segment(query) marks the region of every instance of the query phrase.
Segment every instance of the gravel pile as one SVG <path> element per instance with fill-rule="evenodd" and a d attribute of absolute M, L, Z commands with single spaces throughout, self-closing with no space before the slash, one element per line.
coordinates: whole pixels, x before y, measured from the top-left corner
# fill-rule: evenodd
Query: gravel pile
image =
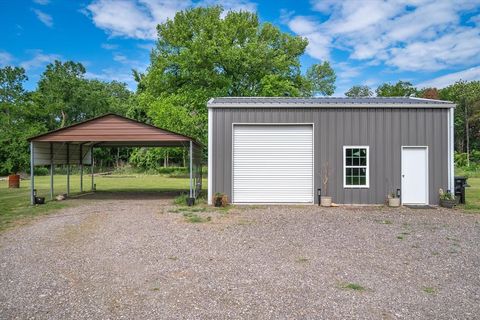
<path fill-rule="evenodd" d="M 118 199 L 103 195 L 101 199 L 78 199 L 79 205 L 56 214 L 41 217 L 30 224 L 0 234 L 0 319 L 101 319 L 343 319 L 347 318 L 370 319 L 478 319 L 480 312 L 480 216 L 442 209 L 426 210 L 375 208 L 334 208 L 324 209 L 314 206 L 271 206 L 237 207 L 227 212 L 197 212 L 207 222 L 191 223 L 171 205 L 171 200 L 147 196 L 141 199 L 117 194 Z"/>

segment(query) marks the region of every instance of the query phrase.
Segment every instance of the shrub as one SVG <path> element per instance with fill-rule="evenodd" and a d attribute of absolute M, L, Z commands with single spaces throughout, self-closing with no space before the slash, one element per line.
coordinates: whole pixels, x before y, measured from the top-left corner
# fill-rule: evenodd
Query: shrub
<path fill-rule="evenodd" d="M 174 204 L 179 205 L 185 205 L 186 203 L 186 199 L 187 201 L 188 195 L 186 194 L 182 194 L 178 196 L 174 199 Z"/>

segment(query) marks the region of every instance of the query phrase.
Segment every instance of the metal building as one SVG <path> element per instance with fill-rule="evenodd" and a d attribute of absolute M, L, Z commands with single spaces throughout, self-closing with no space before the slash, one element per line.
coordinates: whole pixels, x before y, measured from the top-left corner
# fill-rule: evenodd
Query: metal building
<path fill-rule="evenodd" d="M 225 193 L 233 203 L 317 203 L 317 194 L 320 188 L 323 195 L 331 196 L 336 204 L 383 204 L 388 193 L 400 191 L 403 204 L 438 204 L 438 189 L 453 190 L 453 117 L 455 105 L 451 102 L 407 97 L 383 98 L 303 98 L 233 97 L 211 99 L 208 103 L 208 180 L 209 202 L 215 192 Z M 328 183 L 322 183 L 327 177 Z"/>
<path fill-rule="evenodd" d="M 90 190 L 94 192 L 94 164 L 93 149 L 104 147 L 185 147 L 189 153 L 190 188 L 189 197 L 196 198 L 202 189 L 202 173 L 201 169 L 202 151 L 203 146 L 193 138 L 118 115 L 109 113 L 104 115 L 29 138 L 30 145 L 31 167 L 31 203 L 35 204 L 34 193 L 35 187 L 34 166 L 50 165 L 50 198 L 54 199 L 54 165 L 65 165 L 67 169 L 67 196 L 70 192 L 70 165 L 79 165 L 80 171 L 80 191 L 84 192 L 83 180 L 84 166 L 89 164 L 91 176 Z"/>

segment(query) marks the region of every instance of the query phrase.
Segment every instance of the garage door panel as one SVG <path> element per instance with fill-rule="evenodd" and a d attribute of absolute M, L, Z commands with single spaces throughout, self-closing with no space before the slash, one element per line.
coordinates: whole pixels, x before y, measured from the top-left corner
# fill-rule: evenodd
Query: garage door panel
<path fill-rule="evenodd" d="M 233 202 L 238 203 L 309 203 L 313 202 L 313 129 L 311 125 L 234 125 L 233 166 Z"/>

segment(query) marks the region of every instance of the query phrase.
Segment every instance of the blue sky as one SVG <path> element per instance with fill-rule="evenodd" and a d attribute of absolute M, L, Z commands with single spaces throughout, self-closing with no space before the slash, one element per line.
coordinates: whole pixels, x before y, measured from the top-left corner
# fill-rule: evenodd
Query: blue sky
<path fill-rule="evenodd" d="M 337 73 L 337 90 L 335 95 L 340 96 L 354 84 L 366 84 L 374 88 L 384 82 L 409 81 L 421 87 L 430 86 L 442 87 L 458 80 L 480 80 L 480 0 L 444 0 L 368 1 L 354 0 L 294 1 L 206 0 L 197 1 L 143 0 L 96 0 L 92 1 L 28 0 L 0 0 L 0 66 L 17 65 L 24 67 L 29 78 L 27 88 L 33 90 L 46 64 L 56 59 L 80 61 L 87 67 L 87 77 L 126 82 L 132 90 L 136 87 L 131 75 L 131 67 L 143 71 L 149 65 L 149 52 L 155 43 L 155 25 L 173 17 L 176 11 L 197 6 L 221 4 L 228 10 L 247 10 L 257 12 L 261 20 L 271 22 L 287 32 L 308 38 L 310 44 L 301 60 L 304 69 L 313 63 L 329 60 Z"/>

